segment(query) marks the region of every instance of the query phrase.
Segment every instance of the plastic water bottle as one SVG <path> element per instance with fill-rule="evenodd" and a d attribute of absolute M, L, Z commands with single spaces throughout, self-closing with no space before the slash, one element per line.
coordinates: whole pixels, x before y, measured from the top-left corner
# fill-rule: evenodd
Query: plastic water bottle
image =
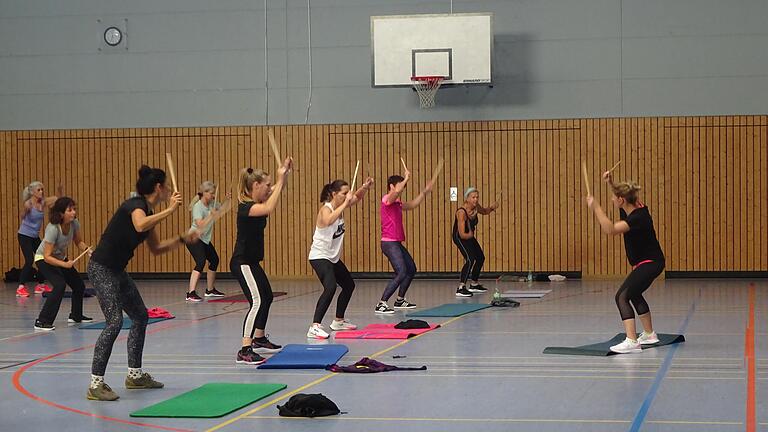
<path fill-rule="evenodd" d="M 533 281 L 533 275 L 532 271 L 529 271 L 527 278 L 527 281 L 530 285 Z"/>

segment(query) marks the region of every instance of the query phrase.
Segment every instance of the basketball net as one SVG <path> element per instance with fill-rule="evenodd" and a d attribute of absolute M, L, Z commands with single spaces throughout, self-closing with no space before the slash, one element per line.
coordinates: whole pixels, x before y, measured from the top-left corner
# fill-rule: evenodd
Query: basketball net
<path fill-rule="evenodd" d="M 430 108 L 435 106 L 435 96 L 443 81 L 444 81 L 444 77 L 440 76 L 421 76 L 417 77 L 412 77 L 411 80 L 414 88 L 418 94 L 421 108 Z"/>

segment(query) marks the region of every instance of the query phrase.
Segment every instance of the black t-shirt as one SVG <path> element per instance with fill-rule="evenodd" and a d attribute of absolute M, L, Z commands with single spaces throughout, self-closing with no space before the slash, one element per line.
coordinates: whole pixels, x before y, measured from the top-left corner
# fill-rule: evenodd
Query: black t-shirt
<path fill-rule="evenodd" d="M 123 271 L 132 257 L 136 248 L 149 236 L 151 230 L 140 233 L 136 230 L 133 224 L 131 214 L 135 209 L 142 209 L 148 217 L 153 214 L 146 199 L 142 196 L 137 196 L 123 202 L 111 219 L 102 235 L 98 245 L 92 255 L 93 260 L 117 272 Z"/>
<path fill-rule="evenodd" d="M 624 234 L 625 249 L 629 263 L 633 266 L 644 260 L 661 261 L 665 260 L 664 255 L 656 236 L 652 218 L 647 207 L 643 206 L 632 211 L 629 215 L 622 209 L 620 209 L 620 219 L 626 222 L 629 226 L 630 230 Z"/>
<path fill-rule="evenodd" d="M 249 213 L 251 207 L 257 203 L 254 202 L 239 203 L 237 214 L 237 233 L 235 246 L 232 258 L 232 262 L 247 264 L 256 264 L 264 259 L 264 231 L 267 225 L 267 216 L 251 217 Z"/>
<path fill-rule="evenodd" d="M 464 207 L 460 207 L 457 211 L 464 211 L 465 215 L 465 227 L 468 232 L 474 234 L 476 230 L 476 226 L 478 225 L 479 221 L 477 214 L 476 213 L 474 218 L 470 218 L 468 213 Z M 460 238 L 459 234 L 458 225 L 458 218 L 456 214 L 452 230 L 453 235 Z"/>

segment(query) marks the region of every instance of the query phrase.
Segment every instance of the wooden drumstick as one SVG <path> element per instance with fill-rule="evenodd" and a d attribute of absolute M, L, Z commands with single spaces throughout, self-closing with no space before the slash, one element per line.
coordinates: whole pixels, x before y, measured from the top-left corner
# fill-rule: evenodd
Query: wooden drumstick
<path fill-rule="evenodd" d="M 77 262 L 79 260 L 86 254 L 90 251 L 91 251 L 91 247 L 89 246 L 88 248 L 72 261 L 73 264 Z"/>
<path fill-rule="evenodd" d="M 582 163 L 582 168 L 585 184 L 587 191 L 587 196 L 592 196 L 590 189 L 589 182 L 589 176 L 588 176 L 586 163 L 584 160 Z"/>
<path fill-rule="evenodd" d="M 402 157 L 400 157 L 402 165 L 403 165 L 405 171 L 408 171 L 408 169 L 404 160 Z"/>
<path fill-rule="evenodd" d="M 355 188 L 356 180 L 358 173 L 359 166 L 360 164 L 360 160 L 357 160 L 355 171 L 353 177 L 352 183 L 350 188 L 351 189 L 349 190 L 354 192 Z"/>
<path fill-rule="evenodd" d="M 283 162 L 275 139 L 274 134 L 271 128 L 268 128 L 267 131 L 268 139 L 273 153 L 276 159 L 278 167 L 282 166 Z"/>
<path fill-rule="evenodd" d="M 170 153 L 166 153 L 167 163 L 169 174 L 170 174 L 174 190 L 174 192 L 178 192 L 177 182 L 176 177 L 175 170 L 171 154 Z"/>
<path fill-rule="evenodd" d="M 608 170 L 608 173 L 610 173 L 614 170 L 620 165 L 621 161 L 620 159 L 613 167 Z"/>
<path fill-rule="evenodd" d="M 434 173 L 431 179 L 431 183 L 434 183 L 441 172 L 443 167 L 444 162 L 443 158 L 440 158 L 437 165 Z"/>

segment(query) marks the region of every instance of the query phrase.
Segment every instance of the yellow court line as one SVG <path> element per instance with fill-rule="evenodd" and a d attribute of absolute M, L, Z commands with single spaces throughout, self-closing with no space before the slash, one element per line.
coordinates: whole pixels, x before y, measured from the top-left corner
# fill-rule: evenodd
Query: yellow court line
<path fill-rule="evenodd" d="M 295 394 L 300 392 L 305 389 L 309 388 L 321 383 L 337 374 L 330 372 L 328 374 L 309 383 L 297 389 L 275 398 L 265 403 L 260 405 L 249 411 L 206 430 L 206 432 L 213 432 L 263 409 L 286 399 Z M 388 348 L 382 350 L 372 355 L 368 356 L 370 358 L 375 358 L 429 333 L 427 332 L 418 335 L 410 339 L 407 339 L 396 344 Z M 441 324 L 441 326 L 447 325 L 456 320 L 470 314 L 466 314 L 461 316 L 455 317 Z"/>

